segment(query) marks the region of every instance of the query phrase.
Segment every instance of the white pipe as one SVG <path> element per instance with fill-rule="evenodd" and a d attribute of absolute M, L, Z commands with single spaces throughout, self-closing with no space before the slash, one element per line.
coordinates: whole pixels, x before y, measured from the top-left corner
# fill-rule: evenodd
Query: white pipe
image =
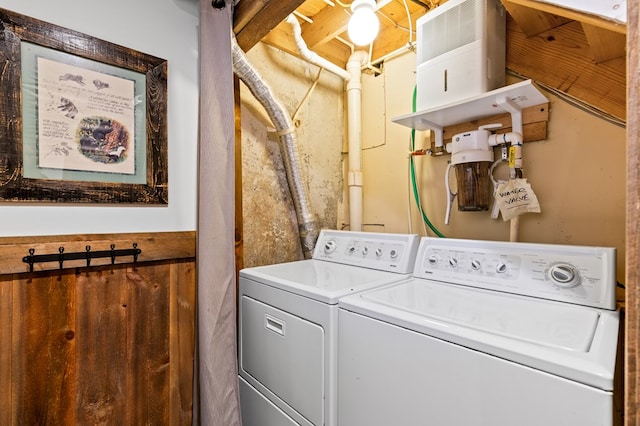
<path fill-rule="evenodd" d="M 301 28 L 298 20 L 293 14 L 289 14 L 286 19 L 286 22 L 290 24 L 292 28 L 295 43 L 302 57 L 309 62 L 324 68 L 346 80 L 350 79 L 350 74 L 341 68 L 312 51 L 308 48 L 301 35 Z"/>
<path fill-rule="evenodd" d="M 362 149 L 361 86 L 362 67 L 368 62 L 368 53 L 360 49 L 352 53 L 347 63 L 347 69 L 345 70 L 309 50 L 301 35 L 300 25 L 296 17 L 291 14 L 285 20 L 291 25 L 296 45 L 302 57 L 309 62 L 326 69 L 347 81 L 347 103 L 348 113 L 347 117 L 348 125 L 348 163 L 349 211 L 349 229 L 353 231 L 362 231 L 363 205 L 363 193 L 362 158 L 361 153 Z"/>
<path fill-rule="evenodd" d="M 522 167 L 522 144 L 523 140 L 522 135 L 522 121 L 520 111 L 510 111 L 512 116 L 512 130 L 519 130 L 503 134 L 494 134 L 489 136 L 489 146 L 495 146 L 504 143 L 510 143 L 514 150 L 515 156 L 514 154 L 513 164 L 509 163 L 510 173 L 510 178 L 516 178 L 521 171 Z M 514 242 L 518 241 L 519 235 L 519 215 L 510 220 L 510 241 Z M 503 102 L 502 106 L 511 104 Z"/>
<path fill-rule="evenodd" d="M 368 58 L 365 51 L 360 50 L 354 52 L 350 57 L 347 64 L 347 70 L 350 76 L 347 85 L 348 119 L 348 164 L 349 168 L 348 175 L 349 197 L 349 229 L 352 231 L 362 231 L 363 204 L 363 197 L 362 154 L 361 156 L 362 146 L 361 89 L 361 71 Z"/>

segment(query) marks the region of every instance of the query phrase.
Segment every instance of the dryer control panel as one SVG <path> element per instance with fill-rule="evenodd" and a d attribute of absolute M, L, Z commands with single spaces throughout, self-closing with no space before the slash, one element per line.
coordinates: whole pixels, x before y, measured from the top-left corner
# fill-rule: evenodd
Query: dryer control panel
<path fill-rule="evenodd" d="M 608 247 L 594 247 L 471 240 L 427 238 L 422 239 L 414 270 L 415 277 L 462 285 L 607 309 L 615 309 L 615 249 Z"/>
<path fill-rule="evenodd" d="M 317 241 L 313 255 L 315 259 L 405 274 L 412 274 L 420 240 L 418 234 L 405 234 L 362 232 L 330 230 L 322 230 Z"/>

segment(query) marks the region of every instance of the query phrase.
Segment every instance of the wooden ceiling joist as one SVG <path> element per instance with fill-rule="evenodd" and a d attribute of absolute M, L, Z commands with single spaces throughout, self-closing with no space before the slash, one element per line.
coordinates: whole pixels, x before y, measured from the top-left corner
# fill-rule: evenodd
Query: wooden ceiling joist
<path fill-rule="evenodd" d="M 256 44 L 300 5 L 305 1 L 303 0 L 262 0 L 246 1 L 239 2 L 237 7 L 234 12 L 234 31 L 239 46 L 245 51 L 247 51 Z"/>

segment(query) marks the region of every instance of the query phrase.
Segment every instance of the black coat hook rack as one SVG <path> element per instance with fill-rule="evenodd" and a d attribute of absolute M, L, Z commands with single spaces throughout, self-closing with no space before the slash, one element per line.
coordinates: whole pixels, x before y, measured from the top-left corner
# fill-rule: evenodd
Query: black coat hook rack
<path fill-rule="evenodd" d="M 133 256 L 133 263 L 137 262 L 138 255 L 143 251 L 137 247 L 137 243 L 133 243 L 133 248 L 127 249 L 115 249 L 115 244 L 110 244 L 110 250 L 91 251 L 91 246 L 87 245 L 84 252 L 65 252 L 63 247 L 59 247 L 58 253 L 42 254 L 36 255 L 34 247 L 29 249 L 29 254 L 23 257 L 23 262 L 29 264 L 29 272 L 33 272 L 34 263 L 59 262 L 59 269 L 63 269 L 64 262 L 70 260 L 85 260 L 88 268 L 92 259 L 105 258 L 111 258 L 111 265 L 115 264 L 116 257 L 125 256 Z"/>

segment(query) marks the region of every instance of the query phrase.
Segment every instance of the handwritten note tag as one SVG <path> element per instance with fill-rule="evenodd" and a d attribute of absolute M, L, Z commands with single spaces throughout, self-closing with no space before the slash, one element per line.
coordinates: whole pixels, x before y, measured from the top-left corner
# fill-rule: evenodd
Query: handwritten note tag
<path fill-rule="evenodd" d="M 528 212 L 540 213 L 541 209 L 536 196 L 530 185 L 526 179 L 511 179 L 505 182 L 501 182 L 496 189 L 495 197 L 495 201 L 498 205 L 504 221 L 506 221 Z"/>

